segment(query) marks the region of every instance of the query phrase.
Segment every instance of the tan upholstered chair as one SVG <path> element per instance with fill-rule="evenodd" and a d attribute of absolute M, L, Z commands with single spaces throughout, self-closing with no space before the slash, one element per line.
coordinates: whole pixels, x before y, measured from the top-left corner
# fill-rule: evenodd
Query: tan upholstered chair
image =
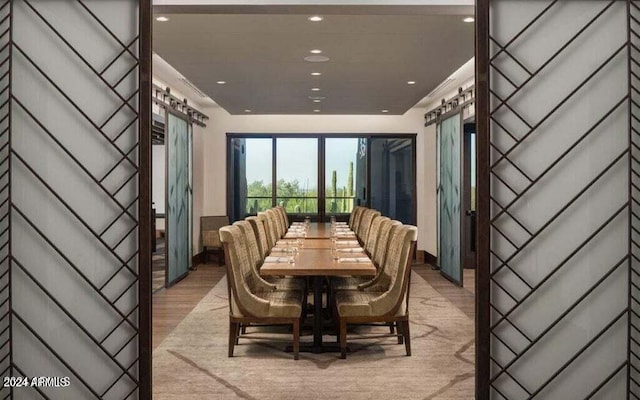
<path fill-rule="evenodd" d="M 259 212 L 257 215 L 263 222 L 265 230 L 267 234 L 267 242 L 270 251 L 274 246 L 278 239 L 275 227 L 274 228 L 271 220 L 266 212 Z"/>
<path fill-rule="evenodd" d="M 248 253 L 251 265 L 253 267 L 255 275 L 255 279 L 263 281 L 266 284 L 273 286 L 278 290 L 297 290 L 301 291 L 305 290 L 305 283 L 303 279 L 287 278 L 282 278 L 274 277 L 264 278 L 259 275 L 259 270 L 264 261 L 259 252 L 259 248 L 254 231 L 249 221 L 237 221 L 232 225 L 240 227 L 245 239 L 245 243 Z"/>
<path fill-rule="evenodd" d="M 249 253 L 244 242 L 244 236 L 239 226 L 227 226 L 220 229 L 220 236 L 224 247 L 226 260 L 228 291 L 230 306 L 230 325 L 228 347 L 228 355 L 232 358 L 235 344 L 242 336 L 240 332 L 242 326 L 246 324 L 281 324 L 292 325 L 293 331 L 293 345 L 294 359 L 298 360 L 300 326 L 302 307 L 303 293 L 299 291 L 290 291 L 270 289 L 265 289 L 263 285 L 255 280 L 251 265 Z"/>
<path fill-rule="evenodd" d="M 366 207 L 361 206 L 357 206 L 354 210 L 353 215 L 353 222 L 349 224 L 352 231 L 357 232 L 359 226 L 360 220 L 364 211 L 366 210 Z"/>
<path fill-rule="evenodd" d="M 346 358 L 347 324 L 366 324 L 378 322 L 387 324 L 392 323 L 396 324 L 398 331 L 398 343 L 404 342 L 407 356 L 411 356 L 408 301 L 409 303 L 409 289 L 411 256 L 417 239 L 417 227 L 405 225 L 396 228 L 391 237 L 383 273 L 385 277 L 380 281 L 385 283 L 385 290 L 381 291 L 381 286 L 376 286 L 375 290 L 366 289 L 341 291 L 335 294 L 335 308 L 334 312 L 339 322 L 339 337 L 342 358 Z M 376 338 L 381 336 L 376 334 Z"/>
<path fill-rule="evenodd" d="M 383 218 L 379 230 L 375 248 L 370 256 L 377 269 L 376 274 L 373 278 L 369 277 L 357 277 L 353 276 L 343 277 L 335 277 L 331 279 L 331 295 L 332 303 L 335 297 L 335 293 L 342 290 L 354 290 L 363 289 L 376 285 L 384 275 L 385 259 L 389 245 L 389 241 L 394 229 L 403 224 L 399 221 L 391 220 L 386 217 L 379 217 Z M 394 329 L 391 329 L 391 333 L 393 333 Z M 379 290 L 385 290 L 384 287 Z M 391 327 L 394 328 L 392 323 Z"/>
<path fill-rule="evenodd" d="M 350 214 L 348 225 L 352 230 L 354 229 L 354 225 L 355 217 L 360 211 L 361 206 L 355 206 Z"/>
<path fill-rule="evenodd" d="M 203 249 L 203 261 L 207 263 L 207 256 L 209 251 L 214 251 L 218 253 L 218 263 L 221 264 L 224 260 L 223 250 L 218 231 L 220 228 L 229 224 L 229 220 L 228 216 L 202 216 L 200 219 L 200 223 L 201 237 Z"/>
<path fill-rule="evenodd" d="M 359 225 L 358 229 L 356 233 L 360 242 L 364 245 L 366 243 L 370 229 L 373 219 L 378 217 L 382 214 L 378 211 L 370 209 L 366 209 L 363 213 Z"/>
<path fill-rule="evenodd" d="M 263 260 L 269 253 L 272 247 L 269 247 L 267 235 L 264 224 L 263 220 L 259 217 L 255 216 L 251 216 L 244 219 L 249 222 L 256 236 L 260 255 Z"/>
<path fill-rule="evenodd" d="M 268 210 L 266 210 L 268 217 L 271 218 L 276 228 L 276 234 L 278 238 L 279 239 L 283 237 L 285 233 L 286 229 L 284 225 L 284 222 L 278 209 L 274 207 Z"/>
<path fill-rule="evenodd" d="M 290 224 L 287 214 L 286 209 L 282 206 L 276 206 L 277 209 L 279 209 L 282 215 L 285 228 L 285 233 L 288 228 L 289 228 Z"/>

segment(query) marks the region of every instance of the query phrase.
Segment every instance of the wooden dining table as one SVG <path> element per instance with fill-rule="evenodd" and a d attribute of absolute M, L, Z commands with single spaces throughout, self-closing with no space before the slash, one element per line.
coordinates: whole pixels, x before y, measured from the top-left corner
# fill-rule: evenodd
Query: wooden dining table
<path fill-rule="evenodd" d="M 313 344 L 309 346 L 300 346 L 301 351 L 311 351 L 315 353 L 319 353 L 331 350 L 339 351 L 339 347 L 335 349 L 323 345 L 322 337 L 323 331 L 322 305 L 323 301 L 323 281 L 324 277 L 341 276 L 375 276 L 376 268 L 364 252 L 357 252 L 339 253 L 338 261 L 333 259 L 331 250 L 330 227 L 326 231 L 326 237 L 313 237 L 307 236 L 301 247 L 294 241 L 283 239 L 272 251 L 273 255 L 287 254 L 286 249 L 294 245 L 298 246 L 298 253 L 293 263 L 284 262 L 264 263 L 260 269 L 260 275 L 265 276 L 284 276 L 311 277 L 313 281 L 314 305 L 313 334 Z M 349 241 L 350 244 L 356 239 L 338 239 L 338 248 L 354 248 L 359 246 L 353 244 L 341 246 L 341 242 Z M 316 236 L 325 235 L 325 226 L 320 229 L 315 229 Z M 358 262 L 350 262 L 349 259 L 358 259 Z"/>

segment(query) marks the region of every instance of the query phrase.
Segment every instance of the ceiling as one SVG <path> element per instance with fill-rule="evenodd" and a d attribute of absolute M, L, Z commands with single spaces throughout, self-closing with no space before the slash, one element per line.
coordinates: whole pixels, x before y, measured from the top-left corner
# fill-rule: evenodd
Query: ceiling
<path fill-rule="evenodd" d="M 379 12 L 362 15 L 351 7 L 348 14 L 327 14 L 321 22 L 308 22 L 309 13 L 274 14 L 270 13 L 235 14 L 187 13 L 159 13 L 155 8 L 155 16 L 163 15 L 170 19 L 166 22 L 154 21 L 153 50 L 219 105 L 232 114 L 379 114 L 385 109 L 390 114 L 404 114 L 474 55 L 474 23 L 464 23 L 462 13 L 449 14 L 422 12 L 387 15 Z M 319 49 L 331 60 L 323 63 L 311 63 L 304 60 L 312 49 Z M 315 104 L 310 96 L 325 97 Z M 311 72 L 321 72 L 322 76 L 311 76 Z M 416 81 L 412 86 L 407 81 Z M 315 87 L 321 91 L 311 91 Z"/>

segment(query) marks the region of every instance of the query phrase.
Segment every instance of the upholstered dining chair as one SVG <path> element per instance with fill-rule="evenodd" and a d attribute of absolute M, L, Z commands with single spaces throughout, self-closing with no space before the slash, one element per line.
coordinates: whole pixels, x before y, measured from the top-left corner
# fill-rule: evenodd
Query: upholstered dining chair
<path fill-rule="evenodd" d="M 285 208 L 282 206 L 275 206 L 274 208 L 277 212 L 280 217 L 281 220 L 284 227 L 284 233 L 286 234 L 287 231 L 290 225 L 289 224 L 288 217 Z"/>
<path fill-rule="evenodd" d="M 352 230 L 354 229 L 354 225 L 355 217 L 360 211 L 361 206 L 355 206 L 350 214 L 348 225 Z"/>
<path fill-rule="evenodd" d="M 276 229 L 273 225 L 272 221 L 269 217 L 266 211 L 264 212 L 260 212 L 257 214 L 258 218 L 261 218 L 263 222 L 265 230 L 267 234 L 267 239 L 269 250 L 273 248 L 278 239 L 277 236 Z"/>
<path fill-rule="evenodd" d="M 372 209 L 366 209 L 363 213 L 360 221 L 358 229 L 356 233 L 360 241 L 363 245 L 366 243 L 373 219 L 378 217 L 382 214 L 380 212 Z"/>
<path fill-rule="evenodd" d="M 391 219 L 383 216 L 375 216 L 372 220 L 368 235 L 363 247 L 366 253 L 371 257 L 376 247 L 378 240 L 381 226 L 383 221 Z"/>
<path fill-rule="evenodd" d="M 337 318 L 339 327 L 338 332 L 342 358 L 346 358 L 347 338 L 347 325 L 352 324 L 367 324 L 379 322 L 386 324 L 393 323 L 397 326 L 398 333 L 393 336 L 398 336 L 398 343 L 404 342 L 407 356 L 411 355 L 409 320 L 409 292 L 411 255 L 415 246 L 417 238 L 417 230 L 415 226 L 403 225 L 396 228 L 391 236 L 388 252 L 385 262 L 383 277 L 377 285 L 363 289 L 339 291 L 335 295 L 335 306 L 334 313 Z M 366 340 L 366 335 L 358 337 Z M 381 335 L 376 335 L 372 337 L 377 338 Z"/>
<path fill-rule="evenodd" d="M 269 209 L 264 212 L 270 222 L 270 225 L 273 232 L 272 233 L 275 238 L 275 242 L 282 238 L 284 234 L 283 228 L 281 225 L 280 220 L 277 216 L 275 211 L 273 209 Z"/>
<path fill-rule="evenodd" d="M 280 211 L 277 207 L 273 207 L 267 211 L 272 211 L 272 217 L 274 221 L 276 224 L 277 230 L 277 234 L 278 238 L 282 238 L 284 235 L 286 231 L 286 227 Z"/>
<path fill-rule="evenodd" d="M 377 283 L 383 275 L 385 263 L 384 263 L 389 245 L 389 240 L 394 229 L 403 224 L 395 220 L 391 220 L 387 217 L 380 217 L 375 219 L 380 221 L 380 226 L 378 229 L 376 244 L 373 249 L 372 253 L 369 254 L 377 270 L 376 274 L 373 278 L 369 277 L 348 276 L 342 277 L 333 277 L 331 280 L 331 298 L 333 299 L 336 292 L 343 290 L 357 290 L 360 288 L 365 288 L 373 285 Z"/>
<path fill-rule="evenodd" d="M 246 221 L 237 221 L 232 225 L 240 227 L 245 239 L 245 244 L 249 255 L 250 263 L 254 270 L 256 279 L 262 280 L 274 286 L 279 290 L 295 290 L 304 291 L 306 288 L 304 280 L 299 278 L 286 278 L 272 277 L 264 278 L 259 275 L 259 270 L 265 259 L 260 255 L 259 248 L 253 229 L 250 222 L 245 220 Z"/>
<path fill-rule="evenodd" d="M 353 219 L 353 223 L 349 225 L 352 231 L 357 232 L 361 218 L 364 212 L 367 208 L 362 206 L 358 206 L 354 211 Z"/>
<path fill-rule="evenodd" d="M 229 323 L 228 357 L 233 357 L 235 344 L 244 336 L 240 334 L 241 328 L 244 324 L 278 324 L 291 325 L 293 330 L 293 347 L 294 359 L 298 360 L 299 346 L 300 324 L 302 312 L 303 293 L 299 291 L 275 290 L 264 290 L 263 286 L 255 281 L 248 252 L 244 243 L 244 236 L 239 226 L 227 226 L 220 229 L 220 237 L 225 250 L 229 304 L 230 308 Z"/>
<path fill-rule="evenodd" d="M 269 253 L 271 249 L 268 243 L 267 233 L 265 229 L 264 223 L 262 218 L 257 216 L 250 216 L 244 219 L 249 222 L 253 230 L 256 237 L 259 249 L 259 254 L 263 260 Z"/>

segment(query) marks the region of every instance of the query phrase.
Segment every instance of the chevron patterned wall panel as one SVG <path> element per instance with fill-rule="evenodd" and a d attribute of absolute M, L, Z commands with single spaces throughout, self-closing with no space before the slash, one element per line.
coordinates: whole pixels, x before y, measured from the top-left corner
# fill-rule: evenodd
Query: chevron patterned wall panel
<path fill-rule="evenodd" d="M 528 1 L 489 0 L 488 41 L 488 168 L 490 188 L 488 195 L 489 274 L 489 392 L 492 399 L 626 398 L 628 381 L 629 361 L 630 323 L 630 284 L 631 268 L 630 239 L 632 229 L 638 230 L 638 224 L 630 225 L 630 218 L 640 214 L 630 206 L 630 116 L 629 77 L 628 1 Z M 640 285 L 640 279 L 634 278 L 632 285 Z"/>
<path fill-rule="evenodd" d="M 142 268 L 140 264 L 140 208 L 141 142 L 150 136 L 140 132 L 141 43 L 139 1 L 53 0 L 10 0 L 0 4 L 0 366 L 4 377 L 51 377 L 63 383 L 61 388 L 44 385 L 0 389 L 1 398 L 123 399 L 140 397 L 141 364 L 139 342 L 142 329 L 139 299 Z"/>

